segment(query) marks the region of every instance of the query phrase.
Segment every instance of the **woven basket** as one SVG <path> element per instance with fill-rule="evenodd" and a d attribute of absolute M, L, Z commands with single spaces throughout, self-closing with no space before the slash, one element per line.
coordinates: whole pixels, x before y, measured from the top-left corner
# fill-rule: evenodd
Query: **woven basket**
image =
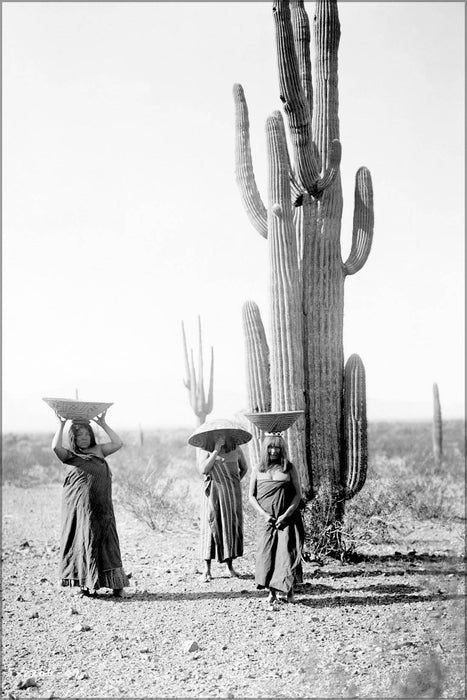
<path fill-rule="evenodd" d="M 113 403 L 95 402 L 80 401 L 76 400 L 59 398 L 42 398 L 59 416 L 65 419 L 87 422 L 113 405 Z"/>
<path fill-rule="evenodd" d="M 300 416 L 304 414 L 304 411 L 283 411 L 281 412 L 273 412 L 245 413 L 245 415 L 251 423 L 264 432 L 273 433 L 279 433 L 284 431 L 291 427 Z"/>

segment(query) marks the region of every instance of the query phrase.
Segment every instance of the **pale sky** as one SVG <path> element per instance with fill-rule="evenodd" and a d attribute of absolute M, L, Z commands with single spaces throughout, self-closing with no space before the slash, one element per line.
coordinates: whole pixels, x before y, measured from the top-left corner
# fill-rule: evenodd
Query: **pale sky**
<path fill-rule="evenodd" d="M 185 374 L 180 321 L 185 322 L 189 343 L 196 348 L 197 315 L 202 317 L 206 362 L 211 344 L 215 351 L 214 416 L 230 417 L 247 408 L 241 307 L 246 299 L 256 300 L 268 327 L 267 244 L 250 226 L 234 178 L 234 82 L 242 83 L 249 106 L 254 167 L 263 199 L 267 201 L 265 118 L 280 107 L 271 3 L 267 2 L 91 2 L 3 2 L 3 431 L 54 431 L 56 419 L 41 397 L 74 397 L 76 387 L 82 399 L 114 402 L 107 419 L 116 428 L 194 427 L 195 420 L 182 379 Z M 444 418 L 462 418 L 464 407 L 464 2 L 345 2 L 339 4 L 341 27 L 339 73 L 343 195 L 342 254 L 345 260 L 350 249 L 355 171 L 363 164 L 372 172 L 375 206 L 375 231 L 372 251 L 364 268 L 345 283 L 344 356 L 357 352 L 366 367 L 369 420 L 431 419 L 433 382 L 438 382 Z M 315 4 L 305 3 L 311 18 Z"/>

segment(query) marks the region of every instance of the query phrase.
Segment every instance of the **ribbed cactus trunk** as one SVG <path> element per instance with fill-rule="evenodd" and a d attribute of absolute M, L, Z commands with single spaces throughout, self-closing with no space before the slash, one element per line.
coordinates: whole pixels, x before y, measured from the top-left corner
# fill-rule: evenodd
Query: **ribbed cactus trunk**
<path fill-rule="evenodd" d="M 306 356 L 306 405 L 309 467 L 312 471 L 315 488 L 330 505 L 338 500 L 343 457 L 342 422 L 343 370 L 344 364 L 343 335 L 344 271 L 342 263 L 340 236 L 342 209 L 342 193 L 340 177 L 337 173 L 331 186 L 324 189 L 320 196 L 304 195 L 311 210 L 310 222 L 304 234 L 304 284 L 303 299 L 306 324 L 304 339 Z M 336 3 L 318 3 L 314 25 L 316 87 L 310 109 L 312 114 L 312 137 L 318 169 L 329 163 L 329 145 L 339 139 L 337 76 L 337 52 L 340 34 Z M 296 31 L 308 25 L 303 8 L 297 8 L 300 14 L 295 14 Z M 306 172 L 305 176 L 310 182 L 311 178 Z"/>
<path fill-rule="evenodd" d="M 298 265 L 298 250 L 290 194 L 289 173 L 285 130 L 280 112 L 275 112 L 267 121 L 266 127 L 269 158 L 269 184 L 268 229 L 271 311 L 271 411 L 295 410 L 296 405 L 303 405 L 303 345 L 296 340 L 302 338 L 302 293 L 300 279 L 297 273 Z M 289 450 L 291 460 L 298 465 L 306 465 L 303 435 L 303 418 L 289 430 Z M 308 478 L 308 470 L 301 468 L 302 481 Z"/>
<path fill-rule="evenodd" d="M 266 127 L 269 163 L 268 206 L 264 206 L 254 178 L 250 147 L 248 110 L 242 86 L 234 86 L 236 113 L 236 174 L 244 205 L 255 228 L 269 243 L 271 302 L 270 386 L 272 410 L 304 409 L 304 419 L 288 431 L 287 436 L 292 457 L 300 472 L 305 497 L 309 500 L 316 496 L 316 517 L 321 518 L 320 529 L 342 519 L 344 499 L 354 496 L 362 487 L 366 477 L 367 461 L 365 374 L 363 364 L 357 355 L 352 355 L 344 368 L 343 327 L 345 278 L 361 269 L 369 255 L 373 233 L 373 197 L 370 172 L 361 167 L 356 174 L 352 248 L 346 263 L 342 260 L 340 240 L 343 202 L 339 170 L 341 154 L 339 138 L 337 59 L 340 31 L 337 2 L 329 0 L 319 0 L 316 4 L 313 29 L 314 65 L 310 56 L 311 32 L 303 1 L 278 0 L 272 4 L 276 33 L 280 97 L 288 124 L 293 159 L 289 156 L 281 115 L 275 112 L 268 120 Z M 247 343 L 248 377 L 255 373 L 251 368 L 258 360 L 258 353 L 251 353 Z"/>

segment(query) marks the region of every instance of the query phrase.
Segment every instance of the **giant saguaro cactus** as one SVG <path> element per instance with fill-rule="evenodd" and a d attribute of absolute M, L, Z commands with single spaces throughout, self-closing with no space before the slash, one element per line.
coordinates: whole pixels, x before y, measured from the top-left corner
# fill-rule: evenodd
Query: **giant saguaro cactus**
<path fill-rule="evenodd" d="M 214 355 L 212 346 L 211 351 L 210 376 L 207 400 L 205 395 L 204 384 L 203 355 L 201 321 L 198 316 L 198 375 L 196 375 L 193 353 L 193 351 L 190 347 L 190 357 L 189 359 L 184 325 L 182 321 L 182 329 L 185 365 L 185 373 L 184 384 L 188 391 L 191 406 L 198 420 L 198 425 L 204 423 L 208 414 L 212 411 L 213 405 L 213 385 Z"/>
<path fill-rule="evenodd" d="M 252 302 L 247 302 L 244 310 L 250 405 L 251 410 L 268 410 L 255 397 L 271 395 L 271 411 L 304 409 L 304 418 L 288 431 L 288 442 L 292 457 L 299 469 L 306 500 L 316 496 L 320 505 L 319 512 L 327 513 L 325 525 L 342 517 L 344 500 L 353 496 L 362 488 L 366 476 L 367 456 L 365 374 L 362 360 L 353 354 L 344 368 L 343 333 L 344 280 L 362 268 L 370 252 L 373 233 L 373 196 L 370 172 L 362 166 L 356 175 L 352 244 L 350 254 L 345 262 L 341 258 L 340 235 L 343 202 L 339 169 L 341 154 L 339 138 L 337 61 L 340 27 L 336 1 L 318 0 L 314 16 L 314 69 L 310 57 L 310 27 L 303 1 L 276 0 L 273 4 L 278 62 L 280 97 L 288 124 L 293 160 L 288 153 L 284 123 L 280 112 L 275 112 L 267 119 L 266 128 L 269 170 L 267 207 L 263 202 L 255 181 L 250 146 L 248 110 L 243 87 L 234 85 L 236 116 L 236 176 L 245 208 L 254 227 L 266 239 L 269 252 L 271 310 L 270 351 L 259 327 L 261 320 L 258 310 L 251 316 Z M 270 374 L 264 375 L 264 358 L 270 356 Z M 252 336 L 262 349 L 260 354 L 251 343 Z M 250 388 L 253 376 L 256 383 L 254 391 Z"/>

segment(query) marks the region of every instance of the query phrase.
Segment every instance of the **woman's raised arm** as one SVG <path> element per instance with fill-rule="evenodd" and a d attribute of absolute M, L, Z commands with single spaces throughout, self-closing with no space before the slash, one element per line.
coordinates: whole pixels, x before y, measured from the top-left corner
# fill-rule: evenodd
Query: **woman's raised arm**
<path fill-rule="evenodd" d="M 63 438 L 63 432 L 65 424 L 68 419 L 64 419 L 56 413 L 57 417 L 59 421 L 59 426 L 52 440 L 51 447 L 54 452 L 59 459 L 63 462 L 67 459 L 69 455 L 69 451 L 62 446 Z"/>
<path fill-rule="evenodd" d="M 207 475 L 211 471 L 214 464 L 224 443 L 224 439 L 220 437 L 216 441 L 214 450 L 210 453 L 203 450 L 198 462 L 198 468 L 202 475 Z"/>
<path fill-rule="evenodd" d="M 119 436 L 108 426 L 105 419 L 106 411 L 105 411 L 92 420 L 103 429 L 110 439 L 110 442 L 104 443 L 100 445 L 101 450 L 104 457 L 116 452 L 123 446 L 123 442 Z"/>

